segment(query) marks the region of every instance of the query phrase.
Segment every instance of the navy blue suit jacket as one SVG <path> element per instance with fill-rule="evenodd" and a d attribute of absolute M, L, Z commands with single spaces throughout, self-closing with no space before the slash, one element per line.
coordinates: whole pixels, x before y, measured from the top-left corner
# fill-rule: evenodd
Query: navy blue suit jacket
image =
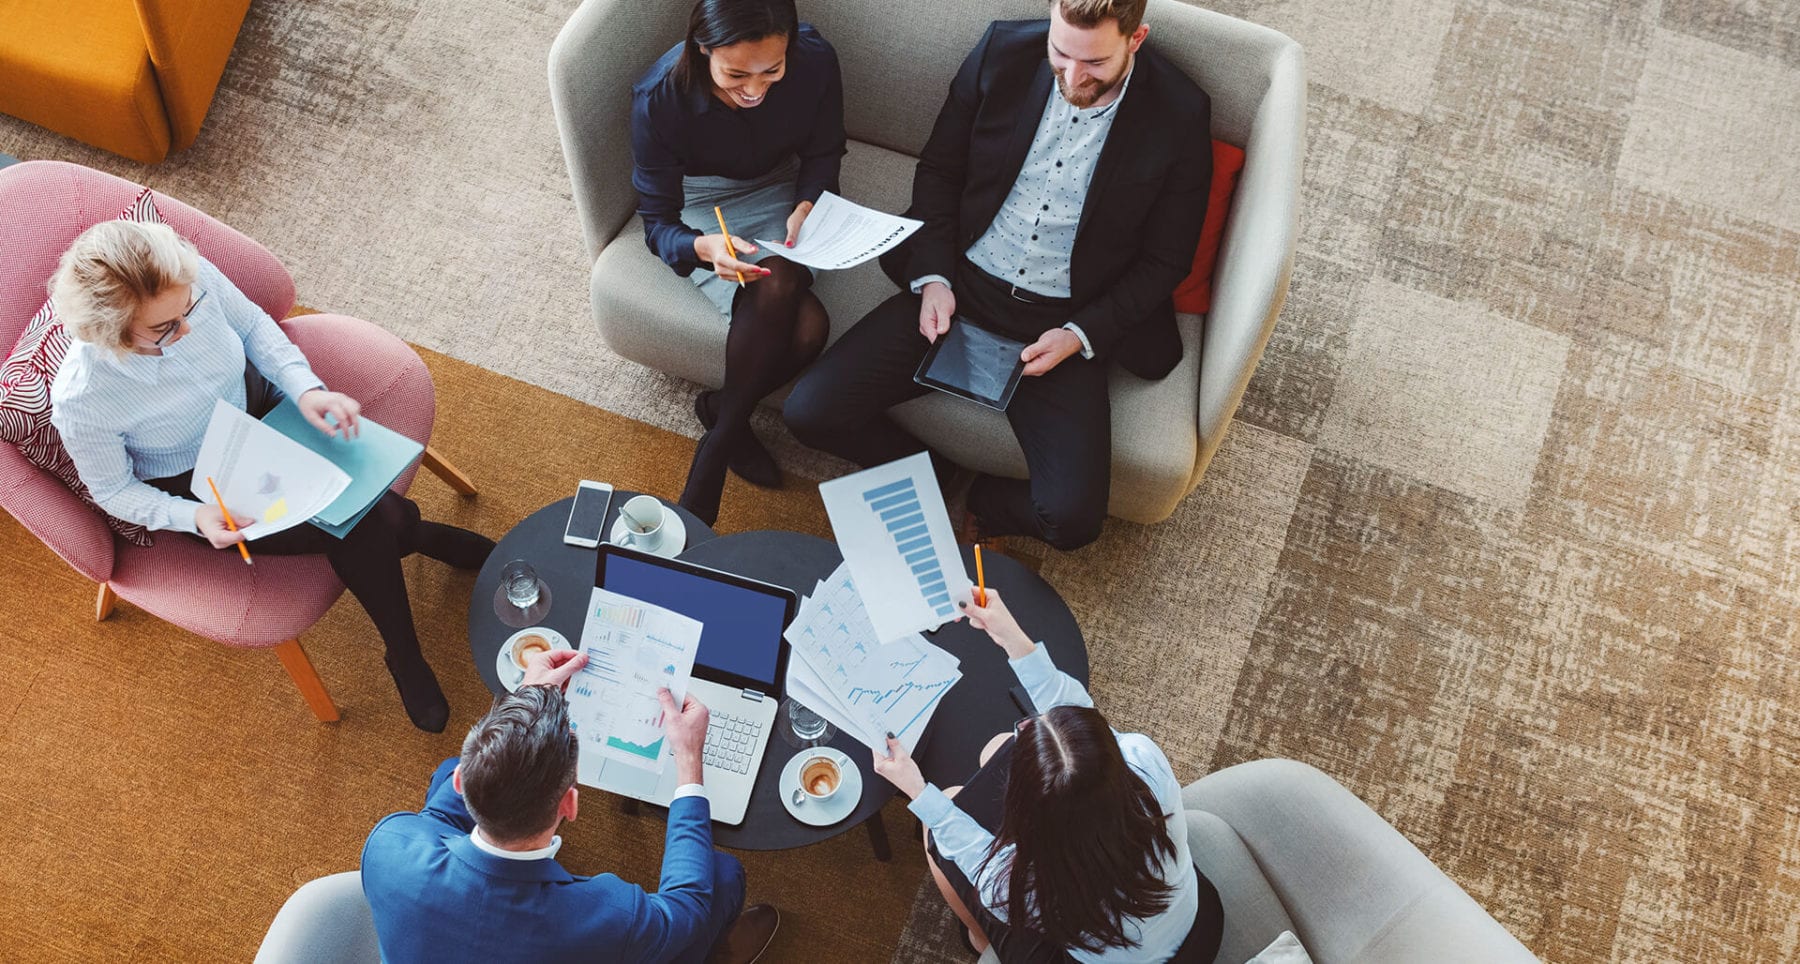
<path fill-rule="evenodd" d="M 553 859 L 518 861 L 493 856 L 474 846 L 468 836 L 475 824 L 449 777 L 457 762 L 453 757 L 436 769 L 423 812 L 391 814 L 375 826 L 363 849 L 361 875 L 385 961 L 394 964 L 418 961 L 662 961 L 679 954 L 706 931 L 713 895 L 713 859 L 709 802 L 703 797 L 684 797 L 670 805 L 661 881 L 655 894 L 609 873 L 592 878 L 569 874 Z"/>

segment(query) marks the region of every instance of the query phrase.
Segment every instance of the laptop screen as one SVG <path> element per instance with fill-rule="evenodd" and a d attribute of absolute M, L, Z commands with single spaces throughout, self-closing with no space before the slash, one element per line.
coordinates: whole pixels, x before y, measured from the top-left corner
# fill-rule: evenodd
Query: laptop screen
<path fill-rule="evenodd" d="M 704 624 L 695 665 L 715 671 L 703 675 L 731 685 L 750 686 L 771 695 L 780 695 L 782 634 L 795 606 L 793 593 L 785 589 L 670 560 L 645 557 L 603 545 L 596 578 L 597 586 L 680 613 Z"/>

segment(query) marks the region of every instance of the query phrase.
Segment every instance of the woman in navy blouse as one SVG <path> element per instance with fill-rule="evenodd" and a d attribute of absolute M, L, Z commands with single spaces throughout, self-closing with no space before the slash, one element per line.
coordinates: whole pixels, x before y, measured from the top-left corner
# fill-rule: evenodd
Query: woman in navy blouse
<path fill-rule="evenodd" d="M 659 58 L 633 88 L 632 123 L 633 177 L 648 246 L 678 273 L 689 277 L 729 320 L 724 385 L 696 399 L 696 414 L 707 431 L 697 448 L 680 503 L 709 525 L 715 522 L 727 467 L 755 485 L 780 486 L 780 471 L 748 425 L 757 402 L 803 370 L 822 350 L 830 327 L 827 313 L 812 289 L 811 271 L 747 240 L 782 237 L 791 246 L 814 203 L 825 190 L 837 191 L 845 140 L 840 72 L 834 49 L 811 26 L 799 23 L 793 0 L 697 0 L 685 40 Z M 720 207 L 733 235 L 720 234 L 714 205 Z"/>

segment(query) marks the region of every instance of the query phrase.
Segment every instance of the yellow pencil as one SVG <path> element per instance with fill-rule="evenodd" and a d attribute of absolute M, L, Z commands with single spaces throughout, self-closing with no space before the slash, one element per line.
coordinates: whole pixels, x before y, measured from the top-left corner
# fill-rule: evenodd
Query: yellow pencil
<path fill-rule="evenodd" d="M 735 259 L 737 255 L 720 206 L 715 205 L 715 213 L 730 256 Z M 736 272 L 738 282 L 741 288 L 745 285 L 745 279 L 741 271 Z"/>
<path fill-rule="evenodd" d="M 978 542 L 974 547 L 974 556 L 977 568 L 978 582 L 976 601 L 979 606 L 986 607 L 987 603 L 985 591 L 985 580 L 981 546 Z"/>
<path fill-rule="evenodd" d="M 230 531 L 237 532 L 237 527 L 224 503 L 213 479 L 209 475 L 206 479 L 217 504 L 221 510 L 224 520 Z M 240 541 L 236 545 L 247 565 L 254 564 L 244 542 Z"/>

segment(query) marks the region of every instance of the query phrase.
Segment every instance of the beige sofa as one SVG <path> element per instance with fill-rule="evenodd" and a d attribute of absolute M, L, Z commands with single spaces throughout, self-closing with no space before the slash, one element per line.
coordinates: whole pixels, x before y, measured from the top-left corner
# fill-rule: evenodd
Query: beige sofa
<path fill-rule="evenodd" d="M 1211 314 L 1179 316 L 1185 357 L 1169 376 L 1153 383 L 1112 368 L 1114 448 L 1109 514 L 1144 524 L 1163 520 L 1197 484 L 1227 427 L 1275 323 L 1287 289 L 1296 236 L 1305 107 L 1303 56 L 1298 44 L 1277 32 L 1172 0 L 1150 0 L 1150 43 L 1190 74 L 1212 96 L 1213 136 L 1244 147 L 1248 155 L 1223 241 Z M 690 5 L 684 0 L 584 0 L 552 45 L 549 68 L 551 93 L 587 246 L 594 317 L 604 340 L 623 357 L 713 387 L 722 381 L 726 327 L 707 301 L 647 250 L 635 211 L 628 132 L 630 86 L 657 56 L 682 37 Z M 1038 0 L 911 0 L 904 4 L 866 0 L 800 0 L 800 12 L 836 47 L 843 65 L 849 152 L 843 164 L 842 193 L 853 200 L 898 213 L 908 205 L 914 165 L 957 67 L 991 20 L 1046 17 L 1047 4 Z M 895 410 L 904 426 L 963 465 L 993 474 L 1025 478 L 1024 458 L 1002 414 L 935 392 Z M 831 315 L 834 339 L 895 289 L 872 261 L 856 269 L 823 274 L 817 289 Z"/>

